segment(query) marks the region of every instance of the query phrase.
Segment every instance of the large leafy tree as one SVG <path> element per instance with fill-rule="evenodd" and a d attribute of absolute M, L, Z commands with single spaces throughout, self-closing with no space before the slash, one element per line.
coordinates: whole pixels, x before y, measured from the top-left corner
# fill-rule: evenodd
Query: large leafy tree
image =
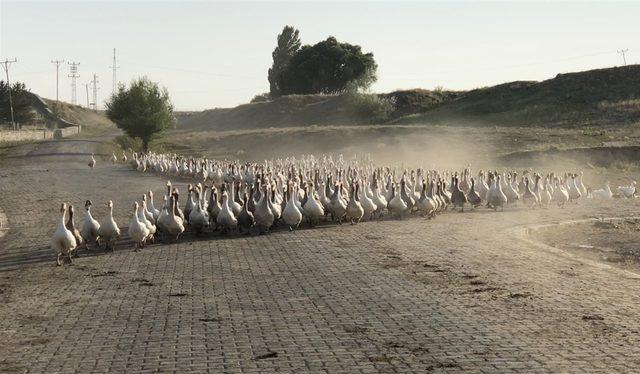
<path fill-rule="evenodd" d="M 16 123 L 26 123 L 32 121 L 34 117 L 34 114 L 32 108 L 32 98 L 31 94 L 25 87 L 24 83 L 16 82 L 11 87 L 11 97 L 13 105 L 14 119 Z M 11 113 L 9 95 L 9 85 L 4 81 L 0 81 L 0 122 L 11 122 Z"/>
<path fill-rule="evenodd" d="M 131 81 L 129 88 L 121 84 L 117 91 L 106 104 L 108 118 L 112 121 L 128 135 L 132 137 L 141 139 L 144 153 L 148 151 L 149 144 L 152 138 L 175 124 L 175 118 L 173 114 L 173 108 L 166 88 L 159 88 L 158 84 L 150 81 L 147 77 Z"/>
<path fill-rule="evenodd" d="M 377 66 L 372 53 L 363 53 L 360 46 L 337 42 L 335 37 L 330 37 L 312 46 L 308 45 L 303 46 L 292 58 L 280 76 L 279 87 L 282 95 L 292 94 L 339 93 L 351 89 L 367 88 L 377 79 L 376 74 Z"/>
<path fill-rule="evenodd" d="M 270 95 L 273 99 L 281 95 L 279 86 L 280 80 L 280 76 L 287 66 L 290 60 L 301 47 L 301 43 L 298 30 L 291 26 L 285 26 L 277 38 L 277 45 L 272 54 L 273 62 L 272 66 L 268 71 L 268 78 L 270 86 Z"/>

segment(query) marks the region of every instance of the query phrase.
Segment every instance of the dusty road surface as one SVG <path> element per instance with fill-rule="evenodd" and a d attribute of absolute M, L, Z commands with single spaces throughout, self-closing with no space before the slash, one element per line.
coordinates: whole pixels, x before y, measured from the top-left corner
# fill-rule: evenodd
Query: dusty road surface
<path fill-rule="evenodd" d="M 131 202 L 148 189 L 161 193 L 165 179 L 101 161 L 93 171 L 87 167 L 88 155 L 99 147 L 101 139 L 58 141 L 23 147 L 11 158 L 0 161 L 0 208 L 6 215 L 9 227 L 0 244 L 0 372 L 154 372 L 158 371 L 233 372 L 407 372 L 444 371 L 589 372 L 636 371 L 640 365 L 640 275 L 539 243 L 533 226 L 594 217 L 634 216 L 639 214 L 640 200 L 586 201 L 564 209 L 532 210 L 508 207 L 505 212 L 448 213 L 430 221 L 420 218 L 323 227 L 311 230 L 279 231 L 267 236 L 221 238 L 216 235 L 195 239 L 191 234 L 172 245 L 155 245 L 135 254 L 125 237 L 113 254 L 94 250 L 76 260 L 73 266 L 56 267 L 47 242 L 58 220 L 58 203 L 68 201 L 80 208 L 88 197 L 93 200 L 97 219 L 104 217 L 106 199 L 115 201 L 117 223 L 127 227 Z"/>

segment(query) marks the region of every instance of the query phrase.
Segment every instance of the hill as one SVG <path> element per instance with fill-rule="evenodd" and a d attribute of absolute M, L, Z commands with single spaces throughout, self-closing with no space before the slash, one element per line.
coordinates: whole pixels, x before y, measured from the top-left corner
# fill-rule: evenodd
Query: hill
<path fill-rule="evenodd" d="M 178 129 L 202 131 L 211 130 L 235 130 L 328 125 L 361 125 L 375 123 L 465 125 L 516 126 L 559 126 L 564 127 L 614 125 L 622 125 L 640 122 L 640 64 L 557 75 L 551 79 L 543 81 L 518 81 L 467 91 L 432 91 L 419 89 L 400 91 L 377 95 L 393 106 L 385 122 L 366 115 L 366 111 L 354 110 L 352 103 L 347 96 L 333 95 L 295 95 L 282 97 L 272 101 L 240 105 L 234 108 L 215 109 L 185 114 L 178 117 Z"/>
<path fill-rule="evenodd" d="M 554 78 L 540 82 L 530 81 L 518 81 L 469 91 L 456 98 L 425 112 L 404 117 L 395 122 L 406 124 L 426 123 L 479 125 L 552 126 L 570 127 L 579 126 L 622 125 L 640 122 L 640 64 L 631 66 L 619 67 L 564 74 L 559 74 Z"/>
<path fill-rule="evenodd" d="M 178 115 L 178 130 L 235 130 L 294 127 L 306 126 L 349 125 L 369 124 L 376 121 L 368 115 L 367 103 L 354 103 L 352 97 L 348 95 L 292 95 L 280 97 L 272 101 L 245 104 L 232 108 L 221 108 L 196 112 L 182 113 Z M 379 99 L 383 99 L 393 104 L 388 118 L 398 118 L 405 115 L 424 111 L 461 94 L 457 92 L 445 91 L 431 91 L 420 89 L 397 91 L 387 94 L 378 95 Z"/>
<path fill-rule="evenodd" d="M 64 102 L 57 102 L 53 100 L 43 98 L 42 100 L 52 114 L 56 117 L 74 124 L 82 125 L 82 132 L 100 133 L 110 131 L 116 128 L 115 124 L 107 118 L 103 111 L 94 111 L 81 106 Z"/>

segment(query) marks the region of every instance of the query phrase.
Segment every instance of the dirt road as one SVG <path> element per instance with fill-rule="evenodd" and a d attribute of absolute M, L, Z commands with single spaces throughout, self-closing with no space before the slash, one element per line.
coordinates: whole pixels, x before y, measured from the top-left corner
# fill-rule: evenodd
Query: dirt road
<path fill-rule="evenodd" d="M 76 260 L 74 266 L 56 267 L 47 242 L 57 222 L 59 203 L 67 200 L 80 208 L 88 197 L 96 204 L 95 217 L 105 217 L 104 201 L 114 199 L 117 223 L 126 227 L 130 204 L 149 188 L 160 193 L 166 180 L 101 161 L 93 171 L 87 167 L 88 155 L 99 147 L 101 139 L 55 141 L 21 148 L 19 154 L 0 163 L 0 208 L 5 212 L 10 228 L 0 243 L 0 371 L 57 372 L 137 371 L 288 372 L 366 372 L 485 371 L 551 372 L 632 371 L 640 365 L 640 305 L 635 291 L 640 283 L 639 275 L 599 264 L 553 248 L 523 240 L 518 235 L 530 225 L 601 216 L 637 216 L 640 200 L 615 200 L 611 202 L 585 202 L 568 208 L 530 211 L 509 207 L 504 213 L 485 211 L 446 214 L 429 221 L 420 218 L 325 227 L 253 237 L 187 237 L 175 244 L 153 246 L 134 254 L 125 240 L 114 253 L 92 252 Z"/>

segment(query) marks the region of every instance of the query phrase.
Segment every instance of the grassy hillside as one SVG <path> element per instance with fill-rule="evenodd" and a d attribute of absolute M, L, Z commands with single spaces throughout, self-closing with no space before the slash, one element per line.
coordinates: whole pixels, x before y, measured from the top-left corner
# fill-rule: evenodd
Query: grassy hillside
<path fill-rule="evenodd" d="M 556 75 L 555 78 L 539 82 L 525 81 L 513 82 L 469 91 L 426 112 L 401 118 L 396 122 L 406 124 L 428 123 L 476 125 L 557 126 L 567 127 L 611 125 L 626 125 L 640 122 L 640 65 L 627 66 Z"/>
<path fill-rule="evenodd" d="M 292 95 L 281 97 L 272 101 L 246 104 L 231 108 L 215 109 L 198 112 L 184 113 L 178 116 L 178 130 L 233 130 L 277 128 L 307 126 L 348 125 L 368 124 L 379 121 L 366 115 L 368 108 L 362 108 L 362 104 L 355 104 L 349 95 Z M 389 118 L 397 118 L 408 114 L 420 112 L 458 96 L 459 93 L 444 91 L 432 91 L 417 89 L 413 90 L 398 91 L 387 94 L 378 95 L 379 99 L 385 100 L 392 104 Z"/>
<path fill-rule="evenodd" d="M 234 108 L 216 109 L 192 113 L 179 117 L 178 130 L 233 130 L 279 128 L 318 125 L 365 125 L 377 123 L 511 126 L 547 126 L 576 127 L 610 125 L 626 125 L 640 122 L 640 65 L 627 66 L 558 75 L 554 78 L 540 82 L 530 81 L 518 81 L 464 92 L 432 91 L 418 89 L 401 91 L 377 95 L 381 99 L 387 100 L 393 107 L 384 122 L 366 116 L 366 112 L 354 110 L 347 96 L 327 95 L 285 96 L 273 101 L 240 105 Z"/>
<path fill-rule="evenodd" d="M 43 99 L 54 113 L 58 116 L 68 121 L 82 126 L 82 132 L 85 133 L 96 134 L 110 132 L 116 128 L 115 124 L 108 119 L 102 111 L 95 111 L 65 102 L 56 102 L 55 100 Z"/>

